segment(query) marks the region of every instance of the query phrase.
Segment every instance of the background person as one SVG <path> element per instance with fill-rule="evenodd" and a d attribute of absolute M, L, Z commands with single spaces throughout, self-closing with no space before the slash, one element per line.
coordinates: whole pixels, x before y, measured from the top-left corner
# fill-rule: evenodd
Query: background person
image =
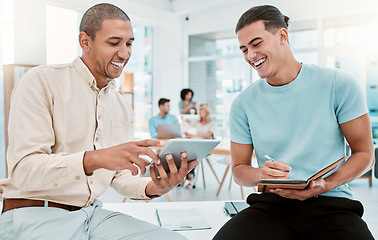
<path fill-rule="evenodd" d="M 371 127 L 366 105 L 363 95 L 358 83 L 349 75 L 337 69 L 332 69 L 299 63 L 293 56 L 288 43 L 288 17 L 284 16 L 276 7 L 265 5 L 251 8 L 240 17 L 236 27 L 237 36 L 245 59 L 257 72 L 261 79 L 253 83 L 236 97 L 232 105 L 230 113 L 230 129 L 232 164 L 232 170 L 236 183 L 245 186 L 256 186 L 260 179 L 306 179 L 318 170 L 345 155 L 345 138 L 351 147 L 352 153 L 342 166 L 325 178 L 319 178 L 310 182 L 309 186 L 303 190 L 283 189 L 271 189 L 270 193 L 252 194 L 246 199 L 250 207 L 240 212 L 224 225 L 215 236 L 214 240 L 243 239 L 278 239 L 282 240 L 303 239 L 309 240 L 322 239 L 374 239 L 362 218 L 363 206 L 359 201 L 353 200 L 352 192 L 347 183 L 357 178 L 370 169 L 374 163 Z M 259 167 L 251 167 L 252 152 L 255 151 Z M 266 161 L 262 154 L 268 154 L 278 162 Z"/>
<path fill-rule="evenodd" d="M 214 133 L 216 129 L 216 122 L 211 121 L 211 111 L 208 105 L 206 104 L 201 104 L 199 108 L 199 116 L 201 118 L 197 121 L 192 122 L 190 129 L 194 129 L 194 133 L 190 133 L 186 132 L 184 133 L 185 137 L 190 138 L 206 138 L 204 139 L 214 138 Z M 188 189 L 195 187 L 195 169 L 191 170 L 193 171 L 190 171 L 187 177 L 188 181 L 188 183 L 185 187 Z"/>
<path fill-rule="evenodd" d="M 114 5 L 103 3 L 89 8 L 84 14 L 80 24 L 79 43 L 82 49 L 82 56 L 74 60 L 72 64 L 34 67 L 25 74 L 13 91 L 9 120 L 9 145 L 7 157 L 10 177 L 0 182 L 0 190 L 4 199 L 2 213 L 0 217 L 0 235 L 2 239 L 179 239 L 186 239 L 181 235 L 123 214 L 102 209 L 102 203 L 97 198 L 111 186 L 119 193 L 130 198 L 148 200 L 166 193 L 182 182 L 189 171 L 197 165 L 196 160 L 187 164 L 185 152 L 182 156 L 181 168 L 177 170 L 171 155 L 167 155 L 170 171 L 169 175 L 165 172 L 157 156 L 149 147 L 161 145 L 159 140 L 132 141 L 134 133 L 133 114 L 130 104 L 115 90 L 116 85 L 113 79 L 119 77 L 130 58 L 134 36 L 131 23 L 126 13 Z M 138 156 L 146 154 L 156 162 L 150 168 L 151 178 L 138 177 L 138 172 L 145 173 L 147 162 Z M 156 178 L 155 167 L 159 170 L 160 178 Z"/>
<path fill-rule="evenodd" d="M 159 114 L 149 119 L 149 131 L 152 139 L 153 138 L 157 138 L 157 129 L 159 124 L 179 124 L 179 120 L 178 119 L 175 115 L 169 114 L 170 108 L 170 100 L 165 98 L 160 98 L 158 102 L 159 108 Z"/>
<path fill-rule="evenodd" d="M 182 114 L 191 114 L 191 110 L 193 112 L 194 109 L 194 114 L 197 114 L 197 110 L 196 103 L 191 101 L 193 100 L 194 92 L 189 88 L 184 88 L 186 89 L 182 89 L 180 94 L 181 100 L 179 103 L 179 112 Z"/>
<path fill-rule="evenodd" d="M 214 133 L 216 129 L 217 125 L 217 123 L 211 120 L 211 111 L 208 105 L 206 104 L 201 104 L 199 108 L 199 115 L 200 119 L 197 121 L 193 121 L 190 127 L 190 129 L 194 129 L 194 133 L 185 132 L 184 135 L 188 138 L 206 138 L 204 139 L 214 138 Z"/>

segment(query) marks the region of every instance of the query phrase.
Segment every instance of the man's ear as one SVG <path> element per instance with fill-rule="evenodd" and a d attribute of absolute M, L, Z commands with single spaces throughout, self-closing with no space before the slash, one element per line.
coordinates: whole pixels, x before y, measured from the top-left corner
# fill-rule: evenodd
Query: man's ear
<path fill-rule="evenodd" d="M 287 29 L 283 28 L 282 28 L 278 30 L 278 34 L 280 35 L 280 43 L 283 44 L 288 42 L 288 33 Z"/>
<path fill-rule="evenodd" d="M 92 39 L 84 32 L 80 32 L 79 35 L 79 42 L 80 46 L 84 52 L 88 52 L 90 50 Z"/>

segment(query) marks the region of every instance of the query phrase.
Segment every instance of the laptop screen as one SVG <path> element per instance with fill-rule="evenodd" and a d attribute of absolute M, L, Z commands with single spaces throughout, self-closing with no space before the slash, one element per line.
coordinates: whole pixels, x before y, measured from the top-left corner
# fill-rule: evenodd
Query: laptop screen
<path fill-rule="evenodd" d="M 181 137 L 181 128 L 180 124 L 159 124 L 157 128 L 157 139 L 169 139 L 174 138 Z"/>

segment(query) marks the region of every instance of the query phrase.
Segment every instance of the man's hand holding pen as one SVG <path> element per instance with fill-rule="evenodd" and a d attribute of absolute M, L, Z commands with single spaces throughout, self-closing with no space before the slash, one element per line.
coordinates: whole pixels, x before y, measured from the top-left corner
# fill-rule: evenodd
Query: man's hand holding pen
<path fill-rule="evenodd" d="M 285 163 L 281 161 L 277 162 L 267 155 L 264 154 L 264 157 L 268 159 L 262 168 L 261 174 L 261 179 L 287 179 L 291 170 L 291 167 Z"/>

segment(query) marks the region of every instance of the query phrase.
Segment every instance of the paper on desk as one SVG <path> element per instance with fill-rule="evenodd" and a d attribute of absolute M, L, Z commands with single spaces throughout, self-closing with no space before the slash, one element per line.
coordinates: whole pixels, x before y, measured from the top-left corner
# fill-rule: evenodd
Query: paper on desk
<path fill-rule="evenodd" d="M 199 210 L 195 208 L 185 209 L 166 209 L 160 208 L 156 210 L 158 219 L 160 226 L 161 226 L 170 230 L 177 231 L 195 230 L 204 229 L 210 229 L 211 227 L 206 221 L 203 216 Z"/>

